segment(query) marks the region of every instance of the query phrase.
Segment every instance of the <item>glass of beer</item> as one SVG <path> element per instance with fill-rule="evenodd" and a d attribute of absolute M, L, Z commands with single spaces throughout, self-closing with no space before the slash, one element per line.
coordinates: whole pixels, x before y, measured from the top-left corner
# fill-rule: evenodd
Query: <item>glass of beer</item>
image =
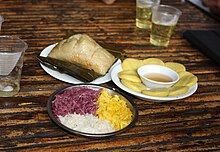
<path fill-rule="evenodd" d="M 150 29 L 152 24 L 151 20 L 152 16 L 152 7 L 158 5 L 159 5 L 160 1 L 161 0 L 136 0 L 136 26 L 141 29 Z"/>
<path fill-rule="evenodd" d="M 162 46 L 167 47 L 169 43 L 171 36 L 173 32 L 174 28 L 178 21 L 179 17 L 182 13 L 180 10 L 174 7 L 166 5 L 160 5 L 152 8 L 152 27 L 150 35 L 150 43 L 156 46 Z"/>

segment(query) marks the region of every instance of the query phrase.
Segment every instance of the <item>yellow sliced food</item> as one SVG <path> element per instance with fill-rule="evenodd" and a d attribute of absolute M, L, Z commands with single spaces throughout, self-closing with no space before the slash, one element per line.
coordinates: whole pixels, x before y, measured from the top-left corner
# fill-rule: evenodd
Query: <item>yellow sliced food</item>
<path fill-rule="evenodd" d="M 184 76 L 181 78 L 180 79 L 177 83 L 172 86 L 186 86 L 191 87 L 195 84 L 197 83 L 198 79 L 195 75 L 187 75 L 185 76 Z"/>
<path fill-rule="evenodd" d="M 187 71 L 182 71 L 178 73 L 179 77 L 181 78 L 185 76 L 192 76 L 193 74 Z"/>
<path fill-rule="evenodd" d="M 197 83 L 198 79 L 194 74 L 193 76 L 191 76 L 190 80 L 187 84 L 186 86 L 191 87 Z"/>
<path fill-rule="evenodd" d="M 131 75 L 127 74 L 118 74 L 118 77 L 121 79 L 127 80 L 135 83 L 141 83 L 142 82 L 138 75 L 133 75 L 129 74 Z"/>
<path fill-rule="evenodd" d="M 186 71 L 186 69 L 184 65 L 179 63 L 173 62 L 167 62 L 166 61 L 165 66 L 177 72 Z"/>
<path fill-rule="evenodd" d="M 169 89 L 167 88 L 159 88 L 157 89 L 143 90 L 142 93 L 149 96 L 162 97 L 167 97 L 169 93 Z"/>
<path fill-rule="evenodd" d="M 184 94 L 189 90 L 189 87 L 187 86 L 173 86 L 169 88 L 169 95 L 167 96 L 176 96 Z"/>
<path fill-rule="evenodd" d="M 123 79 L 121 79 L 121 83 L 128 88 L 133 90 L 137 92 L 141 92 L 142 90 L 146 90 L 146 87 L 141 83 L 134 83 L 134 82 Z"/>
<path fill-rule="evenodd" d="M 143 61 L 141 60 L 136 59 L 132 58 L 126 58 L 122 63 L 122 69 L 125 70 L 136 70 L 141 66 L 143 65 Z"/>
<path fill-rule="evenodd" d="M 104 89 L 103 89 L 97 101 L 98 107 L 99 107 L 96 113 L 99 117 L 100 120 L 107 120 L 111 122 L 116 130 L 119 130 L 124 128 L 129 125 L 132 120 L 133 116 L 133 115 L 130 109 L 127 105 L 125 100 L 123 100 L 120 96 L 116 95 L 111 95 Z"/>
<path fill-rule="evenodd" d="M 134 70 L 124 70 L 122 71 L 121 71 L 117 74 L 120 75 L 126 74 L 131 75 L 138 75 L 138 73 Z"/>
<path fill-rule="evenodd" d="M 164 62 L 161 60 L 157 58 L 148 58 L 143 60 L 144 65 L 147 65 L 152 64 L 164 66 Z"/>

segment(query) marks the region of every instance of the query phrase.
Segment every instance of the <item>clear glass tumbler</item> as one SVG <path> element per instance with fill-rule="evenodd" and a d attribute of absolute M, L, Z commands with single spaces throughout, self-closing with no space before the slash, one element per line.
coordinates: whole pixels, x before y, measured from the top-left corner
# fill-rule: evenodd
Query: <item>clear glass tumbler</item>
<path fill-rule="evenodd" d="M 19 38 L 15 36 L 0 36 L 0 97 L 9 97 L 14 95 L 19 92 L 20 88 L 20 81 L 23 64 L 24 53 L 28 46 L 24 41 Z"/>
<path fill-rule="evenodd" d="M 136 0 L 136 27 L 140 28 L 141 29 L 150 29 L 151 27 L 152 21 L 151 23 L 152 13 L 152 7 L 158 5 L 159 5 L 160 1 L 161 0 Z"/>
<path fill-rule="evenodd" d="M 150 43 L 156 46 L 162 46 L 167 47 L 169 43 L 171 36 L 176 25 L 178 21 L 179 17 L 182 13 L 180 10 L 174 7 L 166 5 L 161 5 L 153 7 L 152 20 L 152 26 L 150 36 Z"/>

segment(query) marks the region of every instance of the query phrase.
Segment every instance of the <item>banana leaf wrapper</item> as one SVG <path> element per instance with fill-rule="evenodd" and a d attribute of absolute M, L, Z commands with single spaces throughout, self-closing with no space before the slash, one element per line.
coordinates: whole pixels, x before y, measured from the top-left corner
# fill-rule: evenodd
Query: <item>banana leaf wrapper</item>
<path fill-rule="evenodd" d="M 37 56 L 37 60 L 45 66 L 49 68 L 61 72 L 59 73 L 64 73 L 74 77 L 81 81 L 86 82 L 90 82 L 100 77 L 101 75 L 90 69 L 88 69 L 85 67 L 76 63 L 71 63 L 56 59 L 48 57 Z M 99 45 L 106 49 L 109 52 L 114 56 L 115 56 L 116 60 L 115 62 L 117 62 L 117 59 L 121 59 L 122 60 L 124 59 L 124 55 L 125 53 L 123 49 L 119 49 L 118 47 L 109 46 L 103 43 L 99 43 Z"/>
<path fill-rule="evenodd" d="M 86 68 L 78 64 L 71 63 L 67 62 L 52 58 L 48 57 L 37 56 L 37 60 L 45 66 L 49 68 L 61 72 L 59 73 L 64 73 L 74 77 L 81 81 L 86 82 L 90 82 L 100 77 L 100 75 L 94 71 Z"/>
<path fill-rule="evenodd" d="M 125 54 L 124 50 L 119 48 L 118 46 L 114 46 L 112 45 L 110 46 L 106 44 L 102 43 L 99 42 L 98 44 L 104 48 L 114 56 L 115 58 L 123 60 L 125 55 Z"/>

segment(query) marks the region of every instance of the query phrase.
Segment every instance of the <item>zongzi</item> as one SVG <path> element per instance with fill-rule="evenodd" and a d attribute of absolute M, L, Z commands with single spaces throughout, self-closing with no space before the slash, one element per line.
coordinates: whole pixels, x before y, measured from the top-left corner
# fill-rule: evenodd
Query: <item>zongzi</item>
<path fill-rule="evenodd" d="M 51 51 L 48 56 L 49 57 L 67 62 L 74 63 L 76 63 L 85 67 L 88 69 L 93 70 L 97 73 L 101 75 L 105 75 L 116 59 L 112 54 L 102 47 L 94 40 L 92 38 L 85 34 L 77 34 L 72 36 L 67 39 L 65 39 L 58 43 Z"/>

